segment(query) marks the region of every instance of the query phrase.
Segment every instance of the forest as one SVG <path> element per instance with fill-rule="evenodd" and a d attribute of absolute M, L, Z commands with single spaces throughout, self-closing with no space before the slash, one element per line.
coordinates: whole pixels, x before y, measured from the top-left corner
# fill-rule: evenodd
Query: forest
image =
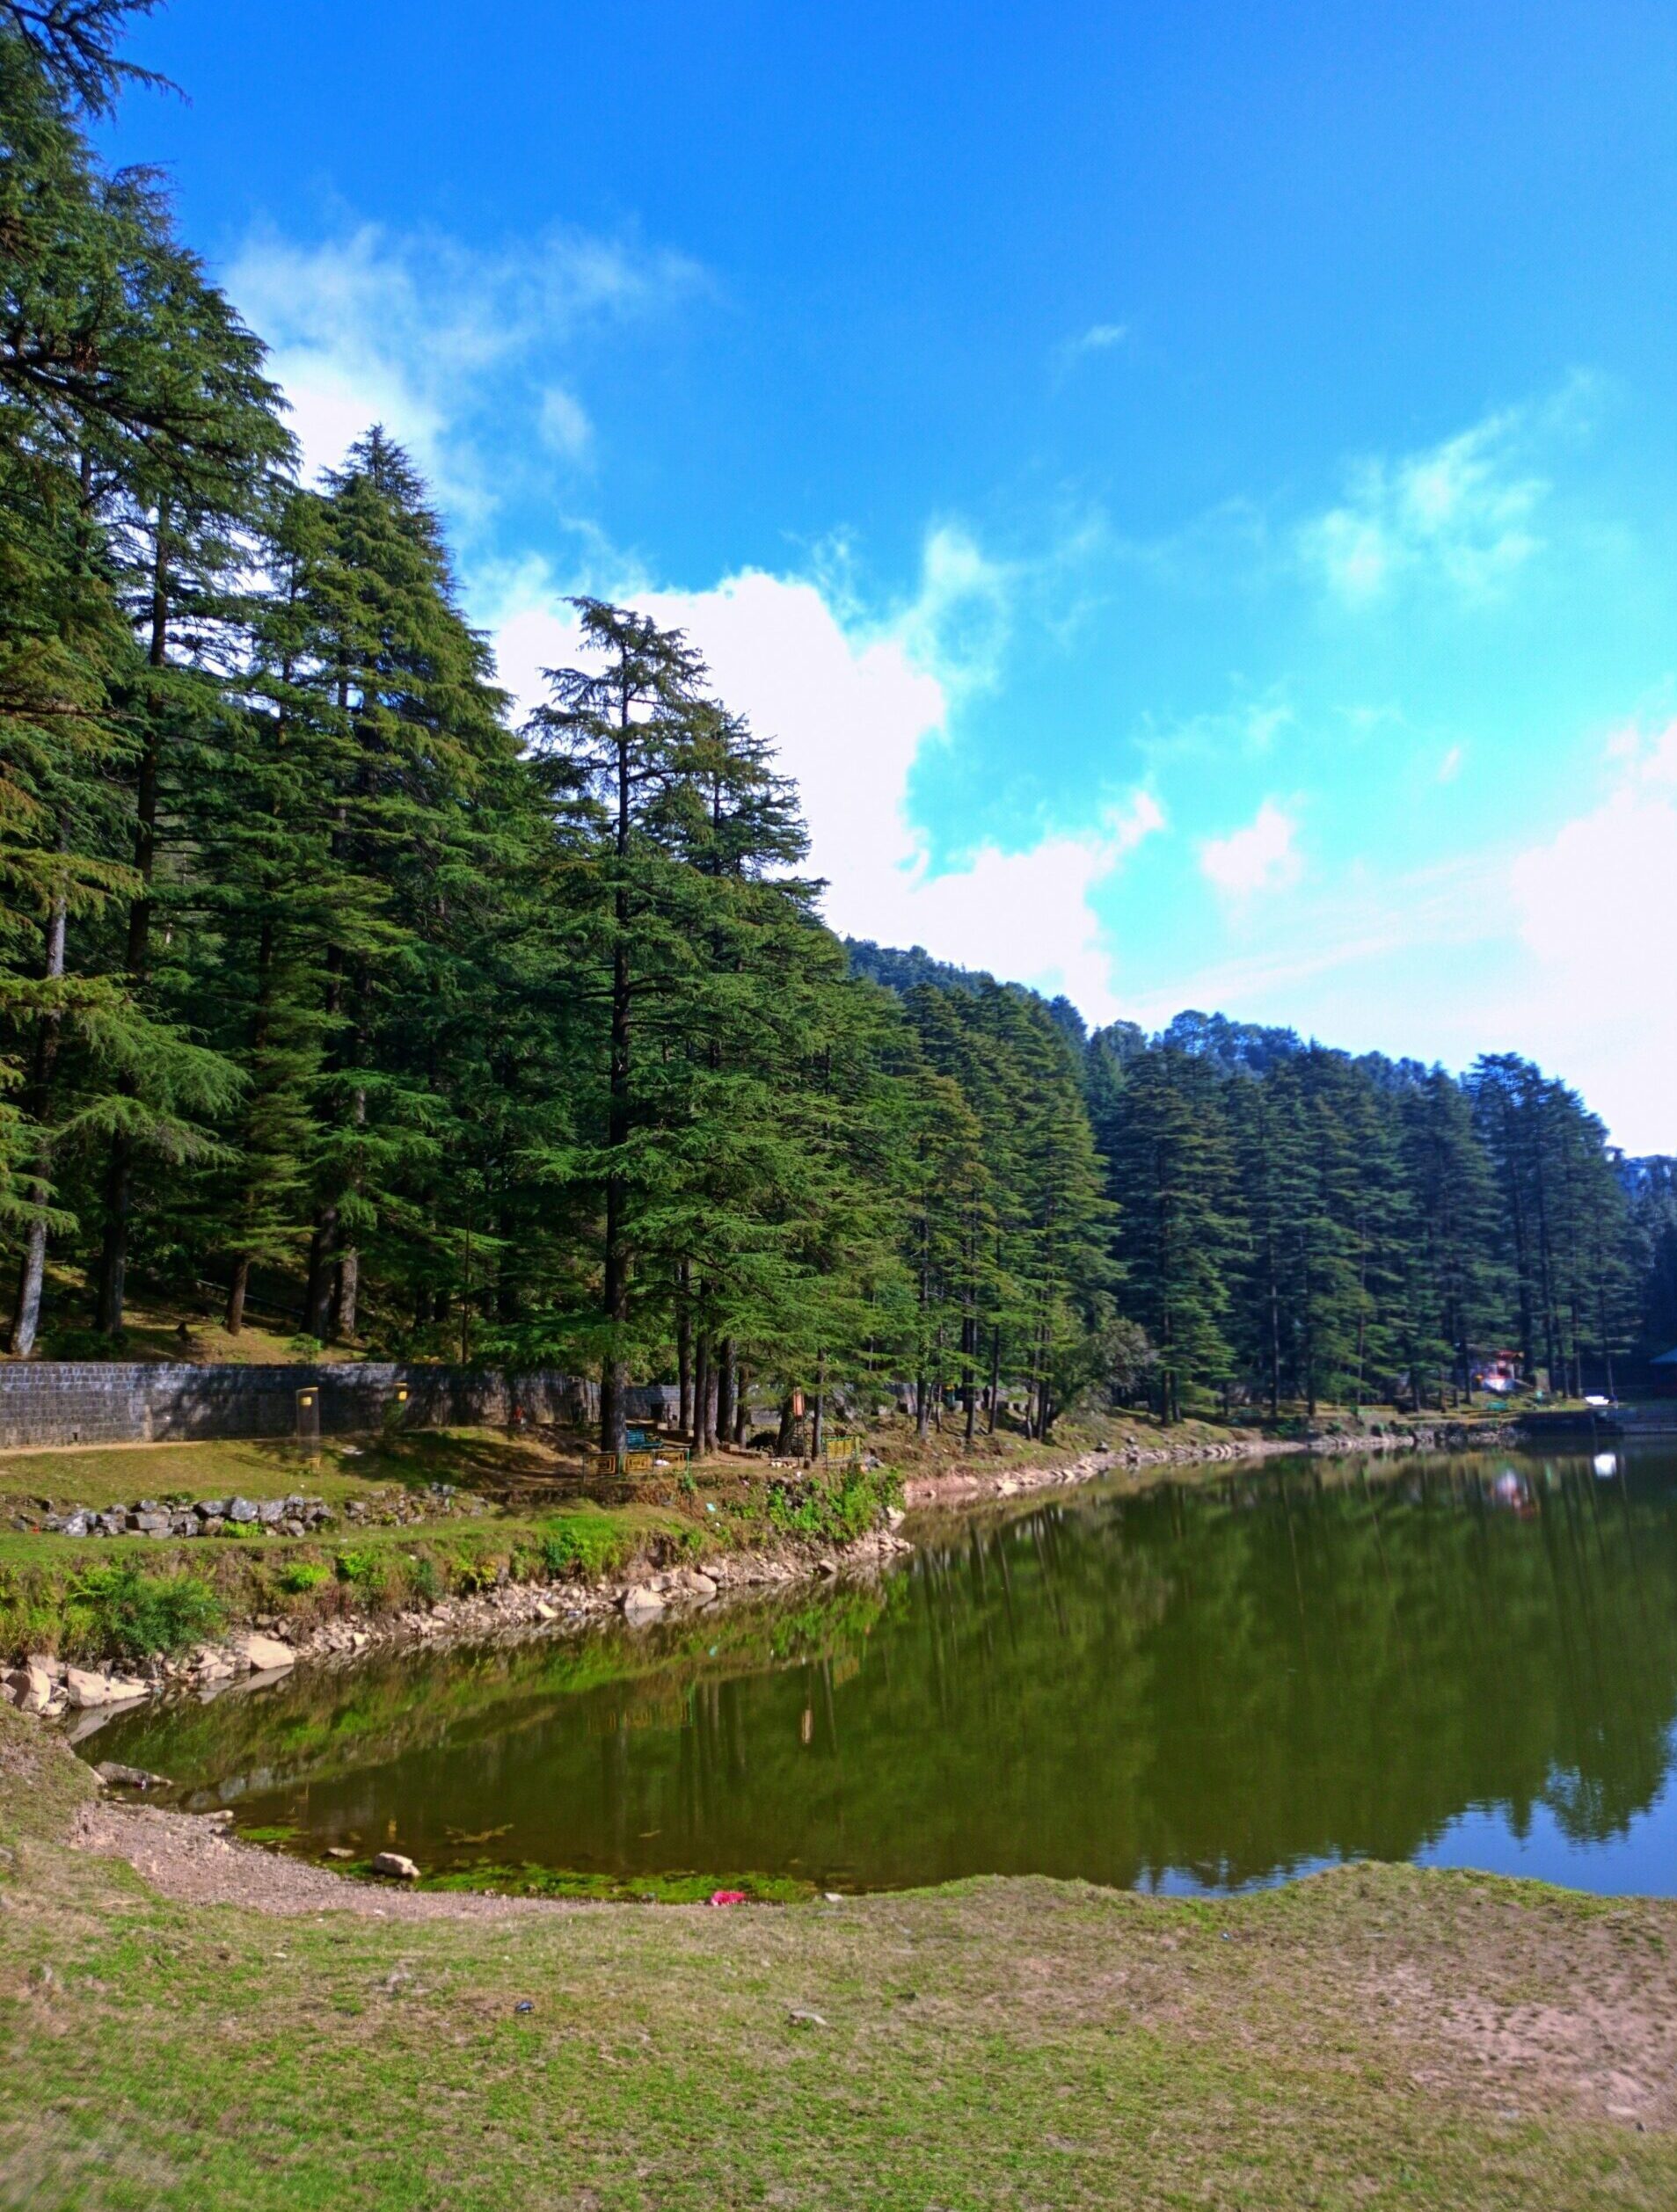
<path fill-rule="evenodd" d="M 180 236 L 157 177 L 103 166 L 88 130 L 123 92 L 122 0 L 0 5 L 0 1226 L 11 1355 L 117 1353 L 133 1288 L 216 1303 L 229 1331 L 278 1313 L 299 1345 L 341 1343 L 415 1357 L 556 1365 L 599 1376 L 602 1444 L 622 1446 L 630 1385 L 671 1379 L 701 1442 L 743 1435 L 753 1402 L 905 1401 L 926 1424 L 993 1425 L 1005 1401 L 1042 1437 L 1068 1408 L 1112 1398 L 1179 1416 L 1392 1401 L 1425 1408 L 1470 1397 L 1476 1361 L 1502 1347 L 1556 1392 L 1606 1386 L 1677 1341 L 1677 1164 L 1622 1159 L 1574 1090 L 1515 1054 L 1491 1053 L 1458 1075 L 1194 1013 L 1153 1037 L 1126 1022 L 1090 1033 L 1068 1002 L 829 931 L 798 803 L 771 743 L 721 702 L 693 644 L 629 608 L 578 600 L 583 651 L 521 724 L 462 608 L 443 529 L 410 458 L 376 424 L 318 483 L 304 484 L 262 345 Z"/>

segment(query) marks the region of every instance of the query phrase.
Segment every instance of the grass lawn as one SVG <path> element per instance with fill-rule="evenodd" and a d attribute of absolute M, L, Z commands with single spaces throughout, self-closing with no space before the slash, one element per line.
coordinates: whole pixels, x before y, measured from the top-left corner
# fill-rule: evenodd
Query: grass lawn
<path fill-rule="evenodd" d="M 69 1851 L 61 1838 L 89 1779 L 52 1740 L 0 1711 L 0 2206 L 43 2212 L 129 2208 L 504 2212 L 504 2208 L 736 2208 L 1243 2207 L 1667 2208 L 1677 2201 L 1672 2071 L 1677 1906 L 1591 1902 L 1532 1886 L 1401 1869 L 1350 1869 L 1229 1904 L 1172 1903 L 1042 1881 L 978 1881 L 937 1892 L 777 1908 L 499 1907 L 413 1920 L 412 1901 L 357 1890 L 356 1910 L 266 1913 L 242 1903 L 169 1900 L 122 1863 Z"/>

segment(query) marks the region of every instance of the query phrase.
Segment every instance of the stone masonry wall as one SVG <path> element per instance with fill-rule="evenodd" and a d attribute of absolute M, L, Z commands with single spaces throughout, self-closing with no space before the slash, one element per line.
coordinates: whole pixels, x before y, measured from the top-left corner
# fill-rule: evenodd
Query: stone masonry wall
<path fill-rule="evenodd" d="M 512 1376 L 498 1371 L 390 1363 L 243 1366 L 152 1363 L 39 1361 L 0 1367 L 0 1448 L 243 1437 L 291 1437 L 298 1433 L 298 1393 L 316 1390 L 322 1434 L 377 1431 L 388 1417 L 413 1427 L 507 1423 L 515 1407 L 532 1423 L 589 1416 L 594 1405 L 594 1386 L 549 1370 Z M 398 1409 L 396 1391 L 404 1384 L 409 1398 Z"/>

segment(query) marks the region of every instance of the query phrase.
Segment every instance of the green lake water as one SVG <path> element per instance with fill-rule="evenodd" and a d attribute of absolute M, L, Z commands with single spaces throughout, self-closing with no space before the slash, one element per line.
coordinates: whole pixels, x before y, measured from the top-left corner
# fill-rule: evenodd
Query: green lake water
<path fill-rule="evenodd" d="M 1603 1892 L 1677 1892 L 1677 1452 L 1635 1452 L 1604 1459 L 1518 1455 L 1273 1462 L 1134 1497 L 1091 1488 L 919 1525 L 920 1549 L 884 1581 L 627 1632 L 393 1659 L 114 1720 L 79 1748 L 169 1775 L 193 1807 L 230 1806 L 239 1823 L 307 1853 L 400 1848 L 431 1873 L 524 1866 L 640 1881 L 673 1874 L 781 1876 L 833 1888 L 893 1888 L 987 1873 L 1038 1874 L 1181 1890 L 1237 1888 L 1355 1855 L 1534 1874 Z"/>

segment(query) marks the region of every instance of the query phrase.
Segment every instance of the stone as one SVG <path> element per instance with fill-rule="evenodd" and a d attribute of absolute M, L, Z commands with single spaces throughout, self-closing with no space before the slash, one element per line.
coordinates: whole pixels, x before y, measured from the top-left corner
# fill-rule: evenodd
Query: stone
<path fill-rule="evenodd" d="M 258 1507 L 257 1517 L 262 1525 L 275 1526 L 284 1519 L 286 1512 L 285 1503 L 281 1500 L 263 1501 Z"/>
<path fill-rule="evenodd" d="M 718 1595 L 718 1586 L 715 1579 L 701 1570 L 695 1569 L 689 1571 L 686 1578 L 686 1587 L 693 1597 L 706 1603 Z"/>
<path fill-rule="evenodd" d="M 234 1523 L 246 1524 L 257 1523 L 260 1510 L 255 1502 L 241 1496 L 235 1496 L 228 1502 L 227 1517 Z"/>
<path fill-rule="evenodd" d="M 194 1538 L 199 1535 L 201 1524 L 196 1516 L 191 1512 L 184 1512 L 171 1516 L 171 1532 L 176 1537 Z"/>
<path fill-rule="evenodd" d="M 144 1682 L 113 1677 L 72 1667 L 67 1670 L 65 1688 L 69 1703 L 72 1708 L 84 1709 L 148 1695 L 148 1686 Z"/>
<path fill-rule="evenodd" d="M 54 1685 L 45 1669 L 33 1660 L 27 1660 L 22 1667 L 14 1670 L 8 1678 L 19 1710 L 27 1714 L 40 1714 L 45 1713 L 51 1699 Z"/>
<path fill-rule="evenodd" d="M 171 1517 L 161 1510 L 136 1511 L 129 1517 L 131 1529 L 152 1538 L 167 1537 L 171 1532 Z"/>
<path fill-rule="evenodd" d="M 288 1668 L 295 1664 L 297 1655 L 292 1647 L 270 1635 L 253 1632 L 236 1640 L 236 1648 L 254 1671 L 262 1672 Z"/>
<path fill-rule="evenodd" d="M 226 1501 L 220 1499 L 199 1500 L 193 1510 L 202 1519 L 221 1518 L 225 1517 Z"/>
<path fill-rule="evenodd" d="M 418 1881 L 420 1871 L 412 1859 L 397 1852 L 384 1851 L 376 1855 L 371 1862 L 371 1871 L 375 1874 L 390 1879 L 404 1881 Z"/>
<path fill-rule="evenodd" d="M 122 1534 L 126 1527 L 126 1515 L 120 1511 L 107 1511 L 98 1516 L 98 1524 L 100 1531 L 107 1536 Z"/>
<path fill-rule="evenodd" d="M 649 1621 L 660 1616 L 665 1610 L 664 1600 L 658 1591 L 646 1585 L 637 1585 L 625 1590 L 620 1601 L 620 1607 L 625 1619 L 631 1622 Z"/>
<path fill-rule="evenodd" d="M 166 1779 L 147 1771 L 111 1760 L 96 1765 L 95 1772 L 102 1780 L 112 1786 L 142 1790 L 164 1786 Z"/>

